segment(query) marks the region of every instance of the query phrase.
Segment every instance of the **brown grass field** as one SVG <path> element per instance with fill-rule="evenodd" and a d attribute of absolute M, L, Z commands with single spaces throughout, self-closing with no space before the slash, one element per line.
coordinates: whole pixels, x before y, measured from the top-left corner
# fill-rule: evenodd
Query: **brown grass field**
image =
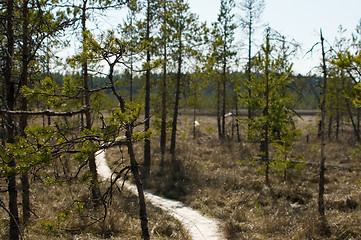
<path fill-rule="evenodd" d="M 321 227 L 317 210 L 318 188 L 318 178 L 320 154 L 317 133 L 316 116 L 305 116 L 297 122 L 297 126 L 302 129 L 302 133 L 292 151 L 293 154 L 303 154 L 303 162 L 310 162 L 299 169 L 289 169 L 286 173 L 274 171 L 270 175 L 271 186 L 267 187 L 264 183 L 264 176 L 261 165 L 251 159 L 258 154 L 258 143 L 250 143 L 245 140 L 245 126 L 241 126 L 241 143 L 231 139 L 222 142 L 218 140 L 216 124 L 216 118 L 211 116 L 201 116 L 196 118 L 200 123 L 195 140 L 192 135 L 193 121 L 191 116 L 182 116 L 179 125 L 179 132 L 177 138 L 177 159 L 182 169 L 176 174 L 170 174 L 170 157 L 167 155 L 161 172 L 159 148 L 159 137 L 155 134 L 152 139 L 152 167 L 150 179 L 145 183 L 146 187 L 161 195 L 171 198 L 180 200 L 207 215 L 220 220 L 224 234 L 229 239 L 361 239 L 361 171 L 360 160 L 352 154 L 350 150 L 360 148 L 355 145 L 353 135 L 345 123 L 338 142 L 333 135 L 326 143 L 326 182 L 325 196 L 326 208 L 326 216 L 330 234 L 325 235 Z M 138 143 L 138 157 L 142 158 L 142 144 Z M 231 120 L 229 120 L 227 132 L 232 137 Z"/>
<path fill-rule="evenodd" d="M 325 199 L 326 203 L 326 216 L 330 234 L 326 235 L 321 230 L 317 209 L 318 185 L 319 140 L 317 137 L 316 116 L 306 116 L 297 123 L 302 132 L 291 154 L 303 154 L 303 161 L 311 164 L 304 164 L 301 169 L 289 169 L 285 172 L 272 171 L 270 178 L 271 185 L 266 187 L 261 165 L 251 159 L 258 154 L 258 144 L 245 141 L 245 125 L 240 125 L 241 141 L 236 141 L 235 132 L 232 140 L 231 118 L 226 128 L 230 138 L 222 142 L 217 137 L 216 118 L 213 116 L 197 116 L 200 125 L 196 130 L 196 139 L 192 135 L 193 121 L 191 116 L 182 115 L 179 122 L 179 129 L 177 137 L 177 160 L 181 169 L 175 174 L 170 173 L 170 156 L 166 155 L 162 168 L 159 147 L 159 138 L 156 129 L 151 139 L 152 147 L 152 159 L 151 176 L 144 184 L 149 189 L 168 198 L 177 199 L 209 216 L 219 220 L 222 224 L 222 230 L 227 239 L 361 239 L 361 171 L 360 160 L 349 150 L 360 149 L 356 144 L 350 127 L 345 123 L 338 141 L 332 136 L 326 143 L 326 181 Z M 104 207 L 94 208 L 89 201 L 89 187 L 86 181 L 79 183 L 79 180 L 63 181 L 60 175 L 56 182 L 44 181 L 48 175 L 53 177 L 55 172 L 61 172 L 61 165 L 58 161 L 49 168 L 39 169 L 36 175 L 41 176 L 43 180 L 31 177 L 31 200 L 33 213 L 29 223 L 23 230 L 25 239 L 89 239 L 93 240 L 104 239 L 142 239 L 138 215 L 137 198 L 125 190 L 114 189 L 112 200 L 108 206 L 106 220 L 99 220 L 104 214 Z M 152 206 L 148 205 L 149 227 L 152 239 L 190 239 L 178 222 Z M 107 150 L 107 155 L 110 166 L 114 171 L 118 171 L 129 164 L 126 147 Z M 7 239 L 8 217 L 6 213 L 0 210 L 0 239 Z M 136 145 L 136 155 L 140 164 L 143 160 L 143 143 L 139 141 Z M 109 183 L 101 183 L 102 193 L 107 189 Z M 0 185 L 2 190 L 6 188 L 6 182 L 1 180 Z M 6 203 L 6 193 L 1 193 L 1 200 Z M 80 180 L 87 172 L 83 169 L 80 175 Z M 71 169 L 73 174 L 77 169 Z M 127 178 L 131 179 L 130 173 Z"/>
<path fill-rule="evenodd" d="M 139 216 L 138 197 L 125 189 L 114 187 L 112 192 L 105 197 L 106 205 L 95 207 L 90 198 L 90 191 L 88 173 L 88 165 L 83 166 L 76 177 L 79 167 L 79 163 L 74 163 L 65 159 L 55 159 L 51 165 L 37 169 L 30 174 L 30 199 L 32 212 L 30 220 L 26 226 L 21 225 L 23 240 L 80 240 L 123 239 L 135 240 L 142 239 Z M 177 220 L 164 213 L 159 209 L 148 205 L 147 210 L 149 221 L 148 227 L 152 239 L 162 240 L 169 239 L 183 240 L 190 239 L 188 234 Z M 8 229 L 9 223 L 8 214 L 0 207 L 0 239 L 9 239 Z M 7 184 L 5 178 L 0 178 L 0 200 L 7 206 L 8 200 L 6 190 Z M 21 203 L 21 184 L 19 179 L 18 188 L 19 217 L 22 222 Z M 104 195 L 111 185 L 108 181 L 100 182 L 101 191 Z M 33 123 L 42 125 L 42 119 L 33 119 Z M 117 148 L 111 151 L 118 153 Z M 122 163 L 116 166 L 123 167 Z M 120 170 L 114 167 L 115 171 Z"/>

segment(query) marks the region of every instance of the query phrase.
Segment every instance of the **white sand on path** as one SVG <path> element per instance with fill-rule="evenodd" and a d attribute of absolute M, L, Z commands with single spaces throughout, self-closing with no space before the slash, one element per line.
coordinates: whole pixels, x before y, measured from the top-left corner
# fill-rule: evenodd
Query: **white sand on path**
<path fill-rule="evenodd" d="M 163 198 L 155 195 L 147 191 L 144 192 L 147 201 L 149 201 L 153 205 L 160 208 L 166 212 L 180 221 L 184 227 L 190 234 L 194 240 L 220 240 L 224 238 L 219 230 L 219 223 L 216 221 L 203 215 L 197 211 L 185 206 L 183 203 L 176 201 Z M 105 152 L 102 150 L 96 153 L 96 161 L 98 174 L 104 179 L 102 180 L 107 180 L 112 176 L 112 172 L 108 166 L 105 156 Z M 125 187 L 137 195 L 137 190 L 135 186 L 127 183 L 125 183 Z"/>

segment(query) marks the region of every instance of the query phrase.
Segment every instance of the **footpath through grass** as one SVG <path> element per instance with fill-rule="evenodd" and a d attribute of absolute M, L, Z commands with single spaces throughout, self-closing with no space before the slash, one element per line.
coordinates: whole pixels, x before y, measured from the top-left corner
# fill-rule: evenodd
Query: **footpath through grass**
<path fill-rule="evenodd" d="M 146 183 L 147 188 L 166 197 L 183 201 L 186 205 L 199 210 L 205 214 L 221 221 L 225 236 L 229 239 L 361 239 L 361 172 L 359 159 L 353 159 L 350 149 L 357 149 L 352 138 L 352 132 L 343 131 L 339 141 L 328 139 L 326 147 L 327 156 L 326 165 L 342 166 L 342 168 L 329 167 L 326 173 L 327 184 L 325 193 L 326 209 L 326 215 L 331 234 L 325 237 L 320 230 L 320 224 L 317 211 L 318 183 L 318 168 L 319 156 L 316 117 L 306 117 L 297 124 L 304 130 L 292 152 L 296 154 L 304 154 L 304 162 L 311 162 L 316 164 L 305 165 L 302 169 L 290 169 L 285 172 L 271 172 L 269 187 L 264 184 L 262 165 L 250 159 L 258 154 L 258 143 L 250 143 L 245 140 L 245 128 L 241 126 L 241 142 L 237 142 L 234 131 L 232 139 L 220 142 L 217 137 L 215 117 L 206 116 L 198 118 L 200 125 L 197 129 L 197 136 L 193 140 L 192 131 L 192 121 L 188 118 L 182 116 L 177 143 L 177 160 L 181 169 L 175 174 L 170 174 L 170 156 L 166 155 L 162 166 L 159 148 L 159 140 L 157 136 L 152 137 L 152 166 L 151 177 Z M 142 143 L 137 146 L 139 157 L 142 153 Z M 233 133 L 229 123 L 228 131 L 230 139 Z"/>

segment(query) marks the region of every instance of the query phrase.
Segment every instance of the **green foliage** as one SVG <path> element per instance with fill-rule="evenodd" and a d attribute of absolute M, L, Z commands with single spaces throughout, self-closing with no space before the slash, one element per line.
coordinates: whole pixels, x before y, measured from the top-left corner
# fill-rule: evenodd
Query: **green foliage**
<path fill-rule="evenodd" d="M 353 101 L 354 105 L 359 108 L 361 107 L 361 83 L 357 83 L 357 85 L 355 85 L 354 89 L 356 94 L 355 94 L 356 96 L 354 100 Z"/>
<path fill-rule="evenodd" d="M 273 156 L 274 157 L 272 161 L 271 160 L 270 168 L 275 172 L 281 175 L 284 175 L 286 170 L 291 169 L 292 169 L 296 170 L 300 175 L 303 168 L 307 163 L 301 162 L 302 159 L 303 161 L 304 155 L 302 154 L 289 154 L 292 149 L 292 145 L 291 145 L 295 139 L 294 140 L 289 142 L 290 143 L 282 143 L 282 144 L 274 142 L 275 143 L 271 143 L 272 146 L 275 150 Z"/>
<path fill-rule="evenodd" d="M 65 111 L 71 109 L 75 107 L 80 107 L 79 96 L 79 89 L 81 89 L 80 81 L 74 81 L 72 76 L 64 76 L 62 84 L 58 83 L 54 78 L 46 77 L 32 88 L 27 86 L 23 86 L 21 90 L 21 94 L 28 99 L 33 101 L 40 102 L 46 105 L 58 110 L 60 109 Z"/>
<path fill-rule="evenodd" d="M 77 213 L 80 214 L 84 211 L 84 204 L 79 198 L 75 198 L 74 201 L 74 208 Z"/>
<path fill-rule="evenodd" d="M 39 223 L 41 227 L 41 228 L 45 230 L 49 233 L 54 231 L 55 224 L 52 222 L 43 220 Z"/>
<path fill-rule="evenodd" d="M 13 143 L 6 143 L 0 154 L 0 175 L 5 176 L 13 175 L 22 172 L 28 172 L 31 168 L 42 165 L 47 165 L 51 162 L 52 158 L 51 148 L 50 145 L 54 139 L 55 133 L 54 129 L 51 127 L 40 127 L 35 125 L 27 127 L 25 131 L 27 137 L 22 137 L 18 136 Z M 16 167 L 9 167 L 8 164 L 12 159 L 16 159 L 17 163 Z"/>
<path fill-rule="evenodd" d="M 43 179 L 45 184 L 52 185 L 56 183 L 56 180 L 54 178 L 47 176 L 46 175 Z"/>
<path fill-rule="evenodd" d="M 70 212 L 67 210 L 64 211 L 58 214 L 57 214 L 56 218 L 57 216 L 57 221 L 59 225 L 60 223 L 65 221 L 65 220 L 69 219 L 70 215 Z"/>
<path fill-rule="evenodd" d="M 291 77 L 292 72 L 291 67 L 285 64 L 286 59 L 284 59 L 277 54 L 275 47 L 271 45 L 269 35 L 267 35 L 266 42 L 262 47 L 261 50 L 254 59 L 253 65 L 257 71 L 257 74 L 252 74 L 251 81 L 245 79 L 245 86 L 252 91 L 252 96 L 249 96 L 249 93 L 239 88 L 237 90 L 239 94 L 241 102 L 248 108 L 253 110 L 255 115 L 247 120 L 248 126 L 247 134 L 247 138 L 252 141 L 260 141 L 262 147 L 262 143 L 268 145 L 267 149 L 261 149 L 260 156 L 264 157 L 268 156 L 268 160 L 272 159 L 272 166 L 278 171 L 290 167 L 291 159 L 300 158 L 297 156 L 289 156 L 288 152 L 292 150 L 292 145 L 295 141 L 297 136 L 301 133 L 295 126 L 292 109 L 292 99 L 290 98 L 287 86 L 294 81 Z M 278 55 L 275 59 L 273 55 Z M 263 150 L 269 151 L 264 153 Z"/>

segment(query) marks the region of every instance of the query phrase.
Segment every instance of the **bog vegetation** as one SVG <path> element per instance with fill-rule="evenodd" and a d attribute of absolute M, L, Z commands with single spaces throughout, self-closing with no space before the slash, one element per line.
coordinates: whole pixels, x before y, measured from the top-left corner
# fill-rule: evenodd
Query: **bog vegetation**
<path fill-rule="evenodd" d="M 227 239 L 361 239 L 360 123 L 361 119 L 361 23 L 350 36 L 340 27 L 340 39 L 325 41 L 320 30 L 320 40 L 309 51 L 320 55 L 320 64 L 307 75 L 295 75 L 292 70 L 292 57 L 299 53 L 299 45 L 294 39 L 288 39 L 270 25 L 263 30 L 259 20 L 265 5 L 264 0 L 221 0 L 217 21 L 210 24 L 200 22 L 185 0 L 120 0 L 114 1 L 92 0 L 16 0 L 1 1 L 0 34 L 1 39 L 0 110 L 0 238 L 5 239 L 151 239 L 190 239 L 180 223 L 144 202 L 143 187 L 169 198 L 178 199 L 212 217 L 222 220 L 222 231 Z M 109 163 L 117 179 L 134 182 L 139 194 L 134 196 L 121 186 L 98 178 L 96 164 L 96 153 L 106 149 Z M 107 29 L 104 16 L 122 11 L 127 16 Z M 240 51 L 236 32 L 238 28 L 244 32 L 247 52 Z M 253 42 L 256 33 L 262 36 L 262 45 L 258 46 Z M 73 55 L 63 58 L 63 48 L 72 49 Z"/>

